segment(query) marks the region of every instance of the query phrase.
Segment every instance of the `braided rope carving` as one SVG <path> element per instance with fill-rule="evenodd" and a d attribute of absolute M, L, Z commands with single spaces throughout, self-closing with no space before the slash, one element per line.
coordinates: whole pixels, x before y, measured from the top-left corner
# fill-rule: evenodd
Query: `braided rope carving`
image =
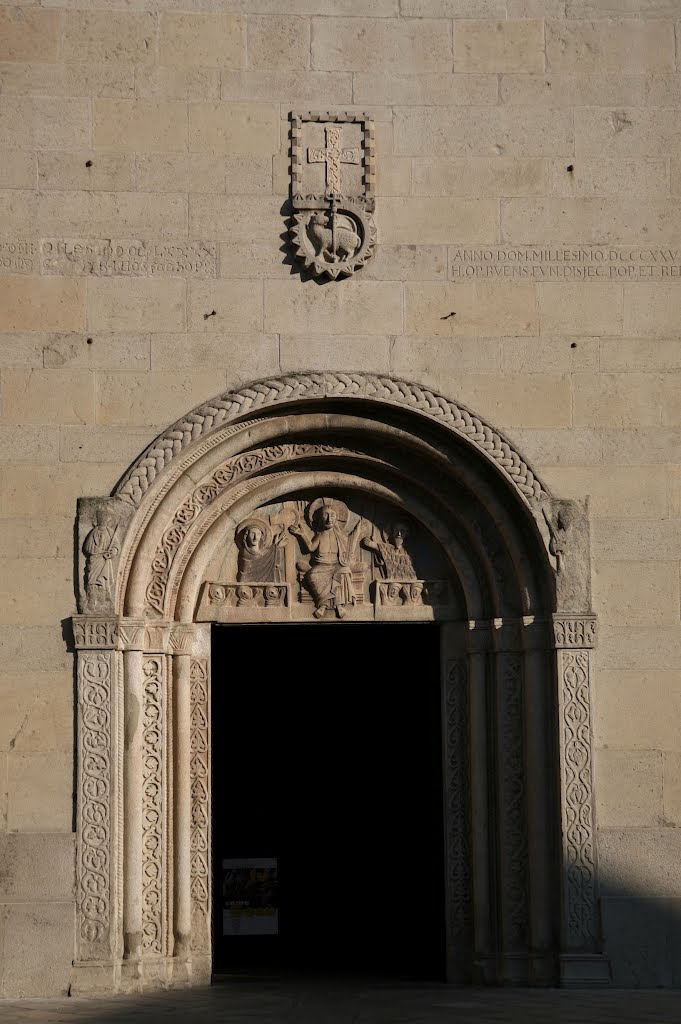
<path fill-rule="evenodd" d="M 541 499 L 549 493 L 517 452 L 498 433 L 467 409 L 426 388 L 405 381 L 377 375 L 326 372 L 290 375 L 261 380 L 237 391 L 227 393 L 201 405 L 155 440 L 125 476 L 114 493 L 133 506 L 139 505 L 147 489 L 170 462 L 193 442 L 230 421 L 270 406 L 315 398 L 364 398 L 408 409 L 430 417 L 472 443 L 497 463 L 525 499 Z"/>

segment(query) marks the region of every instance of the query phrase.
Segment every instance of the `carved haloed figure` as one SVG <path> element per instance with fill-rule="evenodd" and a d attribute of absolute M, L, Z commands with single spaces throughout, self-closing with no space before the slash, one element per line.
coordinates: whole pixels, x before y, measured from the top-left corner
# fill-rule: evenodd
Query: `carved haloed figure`
<path fill-rule="evenodd" d="M 361 520 L 350 534 L 346 533 L 339 523 L 339 515 L 334 503 L 326 499 L 318 499 L 310 505 L 308 512 L 315 532 L 310 539 L 301 523 L 289 527 L 290 532 L 298 538 L 301 548 L 311 556 L 309 568 L 304 563 L 298 567 L 304 572 L 304 583 L 315 603 L 314 617 L 320 619 L 330 610 L 335 610 L 338 617 L 343 618 L 346 613 L 346 606 L 355 604 L 356 598 L 352 581 L 353 559 Z"/>
<path fill-rule="evenodd" d="M 251 517 L 237 526 L 236 539 L 239 550 L 237 578 L 239 582 L 279 582 L 280 572 L 277 563 L 277 549 L 284 535 L 280 533 L 274 538 L 271 526 L 265 519 Z"/>

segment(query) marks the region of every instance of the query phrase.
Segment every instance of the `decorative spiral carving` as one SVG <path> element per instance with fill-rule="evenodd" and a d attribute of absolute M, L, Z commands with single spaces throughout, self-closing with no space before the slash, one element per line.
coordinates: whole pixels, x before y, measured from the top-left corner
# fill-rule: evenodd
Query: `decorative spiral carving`
<path fill-rule="evenodd" d="M 541 499 L 549 494 L 520 456 L 501 435 L 465 408 L 426 388 L 390 377 L 355 373 L 310 373 L 272 378 L 257 382 L 241 390 L 227 393 L 201 405 L 154 441 L 126 475 L 114 493 L 131 505 L 137 506 L 156 477 L 178 455 L 199 438 L 236 418 L 273 405 L 314 398 L 364 398 L 410 409 L 438 421 L 479 448 L 500 467 L 525 499 Z"/>
<path fill-rule="evenodd" d="M 89 958 L 107 954 L 110 920 L 110 862 L 109 855 L 111 834 L 111 655 L 107 653 L 79 656 L 78 674 L 80 697 L 80 756 L 81 770 L 79 876 L 80 941 L 95 947 L 87 951 Z M 86 951 L 81 944 L 81 957 Z"/>

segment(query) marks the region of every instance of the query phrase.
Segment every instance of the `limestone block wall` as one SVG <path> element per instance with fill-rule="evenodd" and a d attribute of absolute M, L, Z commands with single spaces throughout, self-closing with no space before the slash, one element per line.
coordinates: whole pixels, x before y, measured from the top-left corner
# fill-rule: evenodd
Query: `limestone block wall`
<path fill-rule="evenodd" d="M 74 613 L 74 516 L 77 496 L 107 493 L 135 456 L 164 426 L 216 392 L 270 373 L 328 368 L 379 371 L 428 384 L 467 404 L 513 440 L 560 497 L 591 496 L 595 609 L 602 625 L 595 674 L 596 784 L 606 942 L 619 985 L 677 985 L 681 905 L 681 631 L 679 584 L 681 553 L 681 83 L 681 10 L 676 0 L 135 0 L 5 2 L 0 7 L 0 859 L 0 995 L 49 994 L 66 991 L 73 952 L 74 672 L 61 621 Z M 285 245 L 289 110 L 368 110 L 376 120 L 378 252 L 356 277 L 322 286 L 297 274 Z"/>

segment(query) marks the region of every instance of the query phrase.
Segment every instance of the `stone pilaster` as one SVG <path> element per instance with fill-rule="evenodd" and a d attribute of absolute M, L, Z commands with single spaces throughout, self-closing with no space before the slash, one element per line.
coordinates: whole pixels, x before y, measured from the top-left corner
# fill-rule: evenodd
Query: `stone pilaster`
<path fill-rule="evenodd" d="M 591 652 L 596 642 L 596 619 L 593 615 L 571 616 L 555 615 L 553 625 L 557 661 L 559 738 L 561 783 L 562 859 L 562 928 L 561 981 L 564 986 L 602 986 L 610 983 L 609 961 L 601 954 L 600 921 L 597 886 L 597 857 L 595 837 L 591 711 Z"/>

